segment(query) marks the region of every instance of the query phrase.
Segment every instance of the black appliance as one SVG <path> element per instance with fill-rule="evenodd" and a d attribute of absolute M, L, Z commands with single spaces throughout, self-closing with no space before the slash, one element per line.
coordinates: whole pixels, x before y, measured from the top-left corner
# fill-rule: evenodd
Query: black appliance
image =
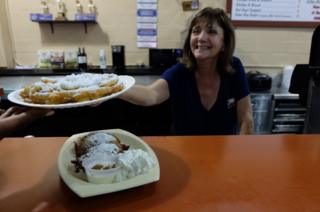
<path fill-rule="evenodd" d="M 124 70 L 125 68 L 125 46 L 121 45 L 113 45 L 112 48 L 112 58 L 113 68 L 117 70 L 121 69 Z"/>
<path fill-rule="evenodd" d="M 177 63 L 182 57 L 182 49 L 149 49 L 149 64 L 152 69 L 160 70 L 164 70 L 163 71 L 168 68 Z"/>
<path fill-rule="evenodd" d="M 320 25 L 314 30 L 313 34 L 311 44 L 309 60 L 309 65 L 313 67 L 317 67 L 319 70 L 320 64 Z"/>
<path fill-rule="evenodd" d="M 320 25 L 318 25 L 314 31 L 311 42 L 311 47 L 309 60 L 309 64 L 298 64 L 296 65 L 291 78 L 291 82 L 289 92 L 298 93 L 301 101 L 306 105 L 307 109 L 303 133 L 320 133 L 320 115 L 319 111 L 320 105 L 320 46 Z"/>
<path fill-rule="evenodd" d="M 270 76 L 267 75 L 257 71 L 251 71 L 247 73 L 247 75 L 249 86 L 250 91 L 266 91 L 270 90 L 272 84 L 272 80 Z"/>

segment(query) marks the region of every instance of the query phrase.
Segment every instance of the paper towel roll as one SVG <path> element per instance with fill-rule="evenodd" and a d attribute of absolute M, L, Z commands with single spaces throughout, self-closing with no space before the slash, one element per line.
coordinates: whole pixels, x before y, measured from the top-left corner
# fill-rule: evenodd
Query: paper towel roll
<path fill-rule="evenodd" d="M 294 67 L 292 65 L 288 65 L 283 68 L 282 76 L 282 80 L 281 87 L 284 89 L 289 89 L 291 78 L 293 71 Z"/>

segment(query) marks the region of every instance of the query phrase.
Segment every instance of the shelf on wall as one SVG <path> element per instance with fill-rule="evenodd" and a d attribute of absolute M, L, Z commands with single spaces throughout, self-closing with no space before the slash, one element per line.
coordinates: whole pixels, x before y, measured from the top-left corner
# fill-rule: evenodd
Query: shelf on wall
<path fill-rule="evenodd" d="M 85 33 L 87 33 L 87 25 L 90 24 L 94 24 L 98 23 L 94 20 L 79 21 L 75 20 L 63 20 L 61 21 L 57 20 L 47 21 L 49 20 L 43 21 L 39 20 L 41 21 L 34 21 L 32 22 L 36 22 L 40 24 L 49 24 L 51 27 L 51 33 L 54 33 L 54 24 L 83 24 L 85 29 Z"/>

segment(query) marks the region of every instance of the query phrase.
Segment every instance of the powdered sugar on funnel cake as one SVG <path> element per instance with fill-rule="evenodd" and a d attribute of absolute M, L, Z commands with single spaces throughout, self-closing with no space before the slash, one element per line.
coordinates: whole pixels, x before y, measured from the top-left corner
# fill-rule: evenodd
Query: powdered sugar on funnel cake
<path fill-rule="evenodd" d="M 21 90 L 20 95 L 24 101 L 29 103 L 44 104 L 61 104 L 68 103 L 81 102 L 93 100 L 102 97 L 116 93 L 124 89 L 124 85 L 119 80 L 119 76 L 115 74 L 101 74 L 83 73 L 81 74 L 75 74 L 69 75 L 59 79 L 44 77 L 39 81 L 31 85 L 25 87 Z"/>

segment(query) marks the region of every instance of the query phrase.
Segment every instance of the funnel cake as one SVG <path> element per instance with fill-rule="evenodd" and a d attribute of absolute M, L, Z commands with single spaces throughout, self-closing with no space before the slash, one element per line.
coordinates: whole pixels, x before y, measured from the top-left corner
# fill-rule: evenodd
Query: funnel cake
<path fill-rule="evenodd" d="M 112 94 L 120 91 L 124 89 L 124 85 L 119 81 L 119 77 L 115 74 L 98 74 L 84 73 L 82 74 L 74 74 L 66 76 L 60 79 L 56 79 L 43 77 L 41 80 L 29 86 L 24 87 L 24 89 L 20 92 L 20 96 L 22 97 L 25 102 L 40 104 L 59 104 L 79 102 L 88 101 L 92 100 Z"/>
<path fill-rule="evenodd" d="M 105 170 L 110 168 L 114 168 L 116 160 L 115 159 L 115 155 L 128 150 L 129 146 L 125 145 L 126 144 L 121 144 L 118 138 L 112 135 L 106 133 L 100 132 L 94 132 L 88 134 L 77 141 L 74 145 L 76 160 L 71 162 L 75 163 L 76 173 L 80 170 L 85 170 L 85 167 L 92 166 L 89 168 L 96 170 Z"/>
<path fill-rule="evenodd" d="M 153 158 L 146 152 L 140 149 L 133 149 L 129 150 L 129 146 L 120 142 L 120 140 L 114 135 L 101 131 L 96 131 L 87 134 L 77 139 L 74 144 L 75 160 L 72 160 L 76 172 L 83 171 L 86 175 L 88 183 L 109 183 L 120 182 L 133 177 L 147 173 L 155 164 Z"/>

